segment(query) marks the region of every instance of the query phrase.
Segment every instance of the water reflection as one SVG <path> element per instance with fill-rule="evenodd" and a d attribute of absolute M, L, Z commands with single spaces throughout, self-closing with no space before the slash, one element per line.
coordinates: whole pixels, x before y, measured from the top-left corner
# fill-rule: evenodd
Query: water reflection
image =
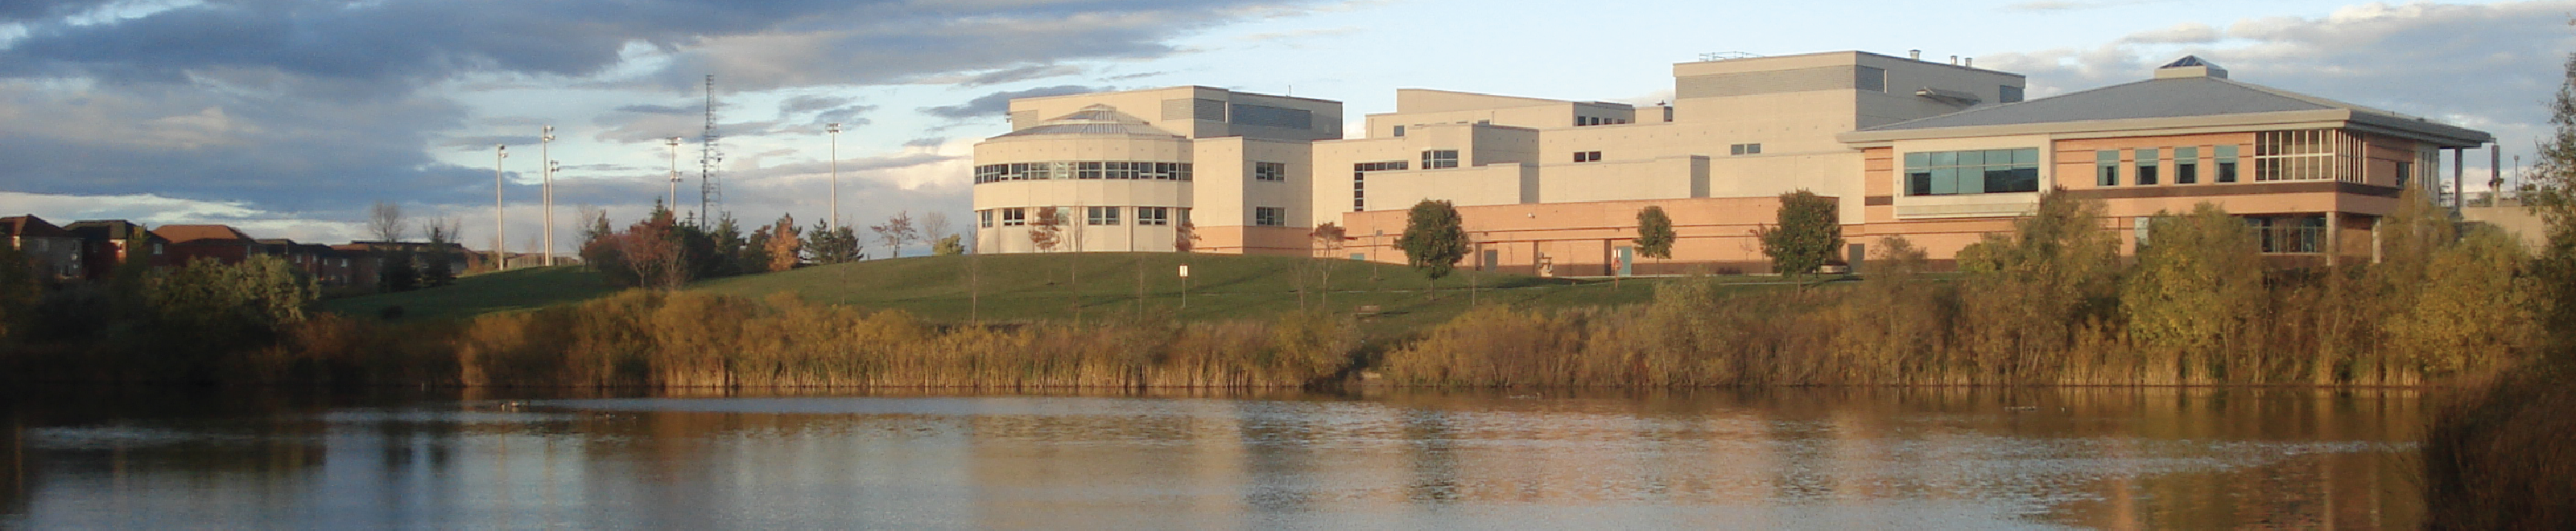
<path fill-rule="evenodd" d="M 1266 528 L 1271 527 L 2006 527 L 2189 528 L 2255 526 L 2362 528 L 2411 527 L 2421 518 L 2410 471 L 2422 413 L 2414 393 L 2252 389 L 1792 389 L 1784 390 L 1605 393 L 1375 391 L 1356 394 L 953 396 L 576 397 L 46 394 L 13 396 L 0 413 L 0 527 L 690 527 Z"/>

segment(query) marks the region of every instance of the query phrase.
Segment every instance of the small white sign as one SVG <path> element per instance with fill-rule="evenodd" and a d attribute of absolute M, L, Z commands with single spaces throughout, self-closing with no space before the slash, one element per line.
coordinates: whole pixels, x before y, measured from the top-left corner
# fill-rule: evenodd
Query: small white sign
<path fill-rule="evenodd" d="M 1182 278 L 1188 278 L 1190 275 L 1190 267 L 1185 264 L 1178 266 L 1178 276 Z"/>

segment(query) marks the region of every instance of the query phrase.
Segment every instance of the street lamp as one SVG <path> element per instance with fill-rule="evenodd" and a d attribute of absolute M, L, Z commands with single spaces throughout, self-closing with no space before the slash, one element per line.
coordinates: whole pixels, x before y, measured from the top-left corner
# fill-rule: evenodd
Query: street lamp
<path fill-rule="evenodd" d="M 548 124 L 542 128 L 541 143 L 541 159 L 545 161 L 542 180 L 542 213 L 544 217 L 543 228 L 543 259 L 542 266 L 550 266 L 555 264 L 552 220 L 553 192 L 551 178 L 559 166 L 550 156 L 550 142 L 556 138 L 553 133 L 554 127 Z"/>
<path fill-rule="evenodd" d="M 496 144 L 495 180 L 496 218 L 496 244 L 493 249 L 496 270 L 507 270 L 506 258 L 505 211 L 503 200 L 504 181 L 503 172 L 503 161 L 507 156 L 506 145 Z"/>
<path fill-rule="evenodd" d="M 829 209 L 831 224 L 837 227 L 840 221 L 837 209 L 838 194 L 837 189 L 837 165 L 838 159 L 837 154 L 838 136 L 841 131 L 841 123 L 829 123 L 826 130 L 831 134 L 831 179 Z"/>
<path fill-rule="evenodd" d="M 681 142 L 681 137 L 672 137 L 665 140 L 670 152 L 670 160 L 669 185 L 670 189 L 668 203 L 666 203 L 668 208 L 676 208 L 676 197 L 677 187 L 681 179 L 677 169 L 678 149 Z"/>

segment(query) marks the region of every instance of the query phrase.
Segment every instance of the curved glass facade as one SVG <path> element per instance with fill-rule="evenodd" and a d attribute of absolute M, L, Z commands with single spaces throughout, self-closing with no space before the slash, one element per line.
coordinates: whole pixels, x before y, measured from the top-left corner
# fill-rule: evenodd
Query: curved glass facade
<path fill-rule="evenodd" d="M 1192 181 L 1193 166 L 1189 163 L 1135 161 L 1050 161 L 980 165 L 975 167 L 975 184 L 1009 181 L 1060 179 L 1160 180 Z"/>

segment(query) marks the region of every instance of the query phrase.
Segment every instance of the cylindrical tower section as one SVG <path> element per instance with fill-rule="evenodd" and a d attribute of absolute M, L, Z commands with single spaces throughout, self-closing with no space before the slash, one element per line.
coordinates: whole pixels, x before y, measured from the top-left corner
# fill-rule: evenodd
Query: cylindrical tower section
<path fill-rule="evenodd" d="M 1174 251 L 1178 226 L 1188 218 L 1194 169 L 1190 139 L 1151 126 L 1104 104 L 1094 106 L 978 143 L 974 149 L 973 201 L 978 253 Z M 1031 233 L 1040 231 L 1051 209 L 1059 225 L 1052 238 L 1033 238 Z"/>

